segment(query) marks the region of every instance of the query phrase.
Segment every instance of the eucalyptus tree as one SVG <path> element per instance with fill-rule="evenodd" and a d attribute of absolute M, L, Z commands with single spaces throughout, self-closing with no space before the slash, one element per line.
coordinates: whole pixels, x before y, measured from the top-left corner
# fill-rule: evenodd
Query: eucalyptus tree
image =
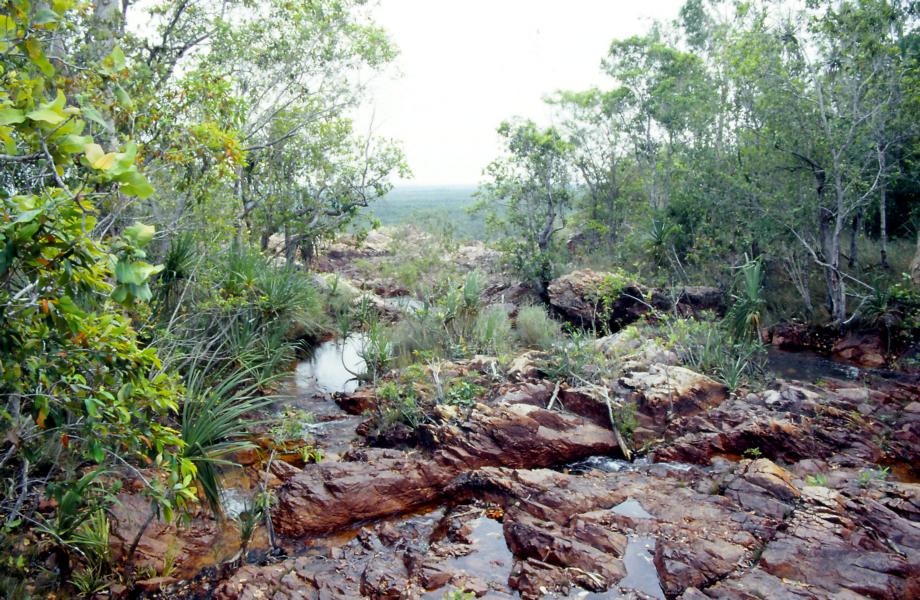
<path fill-rule="evenodd" d="M 561 119 L 560 129 L 571 145 L 570 160 L 577 175 L 577 182 L 583 190 L 580 203 L 583 235 L 595 242 L 602 242 L 609 252 L 621 234 L 621 230 L 635 202 L 637 182 L 634 165 L 630 160 L 630 149 L 625 124 L 628 96 L 628 91 L 621 88 L 609 91 L 594 88 L 581 92 L 560 92 L 547 101 L 557 108 Z"/>
<path fill-rule="evenodd" d="M 313 255 L 317 241 L 333 235 L 354 219 L 359 210 L 391 189 L 389 179 L 394 170 L 406 176 L 408 171 L 398 146 L 392 141 L 373 138 L 370 134 L 360 137 L 355 134 L 352 122 L 344 118 L 334 120 L 308 124 L 285 143 L 267 147 L 261 153 L 260 159 L 246 166 L 243 172 L 242 193 L 248 200 L 244 208 L 245 217 L 260 234 L 260 244 L 264 250 L 272 233 L 282 233 L 284 237 L 284 254 L 289 259 L 295 259 L 297 249 L 305 259 Z M 284 129 L 289 127 L 289 122 L 281 120 L 273 128 Z"/>
<path fill-rule="evenodd" d="M 564 228 L 566 215 L 570 208 L 573 194 L 570 157 L 572 146 L 555 127 L 541 128 L 531 120 L 515 122 L 503 122 L 497 130 L 505 144 L 504 154 L 488 165 L 485 171 L 487 178 L 478 191 L 477 209 L 489 212 L 489 224 L 506 234 L 503 242 L 515 269 L 541 291 L 553 276 L 554 258 L 554 236 Z"/>
<path fill-rule="evenodd" d="M 848 320 L 848 285 L 863 290 L 870 288 L 841 265 L 843 237 L 863 209 L 871 202 L 885 176 L 884 164 L 880 162 L 876 126 L 881 116 L 894 111 L 892 92 L 878 61 L 873 60 L 874 45 L 866 43 L 866 36 L 881 36 L 877 11 L 885 2 L 854 2 L 812 3 L 811 10 L 796 13 L 778 23 L 771 22 L 765 9 L 756 14 L 734 48 L 736 84 L 754 127 L 752 141 L 761 148 L 771 145 L 786 162 L 791 178 L 806 174 L 811 180 L 811 196 L 800 196 L 791 191 L 795 201 L 773 203 L 768 208 L 777 219 L 800 242 L 824 273 L 828 309 L 834 322 L 843 326 Z M 783 186 L 771 181 L 762 182 L 764 194 L 774 194 Z"/>

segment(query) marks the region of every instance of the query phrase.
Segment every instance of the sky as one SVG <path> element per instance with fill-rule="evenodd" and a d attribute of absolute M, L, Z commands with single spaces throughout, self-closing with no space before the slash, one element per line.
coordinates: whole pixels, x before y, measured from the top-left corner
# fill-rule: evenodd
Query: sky
<path fill-rule="evenodd" d="M 518 115 L 549 125 L 551 115 L 541 99 L 559 89 L 582 89 L 606 83 L 599 65 L 612 40 L 645 33 L 653 21 L 675 19 L 683 0 L 435 0 L 382 0 L 374 10 L 375 21 L 389 32 L 401 52 L 389 73 L 375 77 L 369 84 L 370 99 L 361 120 L 372 118 L 374 133 L 401 141 L 414 177 L 404 184 L 427 185 L 478 184 L 484 167 L 500 153 L 500 143 L 495 131 L 501 121 Z"/>

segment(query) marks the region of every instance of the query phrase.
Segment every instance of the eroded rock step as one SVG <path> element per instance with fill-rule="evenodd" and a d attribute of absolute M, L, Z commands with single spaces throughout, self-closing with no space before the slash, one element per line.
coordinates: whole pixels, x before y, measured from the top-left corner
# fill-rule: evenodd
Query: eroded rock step
<path fill-rule="evenodd" d="M 576 475 L 543 469 L 532 470 L 486 467 L 459 476 L 447 490 L 452 500 L 475 502 L 439 512 L 368 528 L 338 552 L 322 558 L 299 557 L 266 567 L 247 566 L 218 589 L 218 598 L 317 598 L 322 597 L 441 598 L 446 590 L 466 590 L 481 596 L 537 598 L 547 597 L 814 598 L 916 598 L 920 565 L 919 486 L 889 481 L 841 490 L 807 485 L 801 478 L 765 459 L 714 468 L 676 468 L 651 464 L 631 471 L 607 472 L 595 469 Z"/>

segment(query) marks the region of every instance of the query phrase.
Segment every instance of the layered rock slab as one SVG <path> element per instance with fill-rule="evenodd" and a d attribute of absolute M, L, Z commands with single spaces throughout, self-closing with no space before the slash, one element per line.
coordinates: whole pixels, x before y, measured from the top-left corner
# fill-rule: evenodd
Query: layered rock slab
<path fill-rule="evenodd" d="M 275 529 L 284 536 L 294 537 L 330 531 L 355 522 L 409 511 L 438 499 L 446 485 L 461 473 L 485 466 L 544 467 L 598 454 L 609 454 L 617 448 L 613 433 L 578 416 L 562 414 L 525 404 L 513 404 L 493 408 L 479 404 L 467 420 L 451 420 L 436 426 L 426 426 L 426 436 L 432 449 L 430 453 L 406 453 L 388 450 L 368 449 L 352 453 L 352 461 L 311 465 L 287 480 L 278 491 L 278 505 L 273 514 Z"/>

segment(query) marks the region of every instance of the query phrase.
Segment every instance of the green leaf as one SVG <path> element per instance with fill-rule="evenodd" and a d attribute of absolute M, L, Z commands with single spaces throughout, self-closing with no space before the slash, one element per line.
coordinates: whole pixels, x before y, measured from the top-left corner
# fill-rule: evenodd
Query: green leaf
<path fill-rule="evenodd" d="M 127 195 L 137 197 L 141 199 L 145 199 L 153 195 L 154 189 L 143 175 L 135 170 L 133 170 L 118 177 L 118 181 L 122 182 L 121 188 L 121 192 Z"/>
<path fill-rule="evenodd" d="M 31 120 L 45 122 L 51 125 L 56 125 L 65 120 L 65 116 L 56 112 L 50 108 L 40 108 L 25 115 Z"/>
<path fill-rule="evenodd" d="M 58 301 L 58 307 L 63 313 L 80 317 L 85 316 L 86 313 L 78 306 L 77 306 L 69 296 L 63 296 Z"/>
<path fill-rule="evenodd" d="M 114 130 L 103 116 L 96 108 L 91 105 L 83 105 L 82 110 L 83 116 L 95 123 L 101 126 L 108 131 Z"/>
<path fill-rule="evenodd" d="M 124 284 L 120 284 L 115 286 L 111 294 L 111 298 L 116 302 L 120 304 L 125 304 L 128 297 L 128 287 Z"/>
<path fill-rule="evenodd" d="M 82 136 L 70 134 L 71 135 L 64 136 L 58 143 L 58 148 L 62 151 L 68 153 L 77 153 L 85 150 L 85 147 L 93 142 L 93 138 L 90 136 Z"/>
<path fill-rule="evenodd" d="M 111 173 L 116 176 L 125 174 L 130 170 L 135 170 L 135 166 L 134 162 L 137 154 L 137 146 L 133 141 L 129 141 L 126 145 L 124 151 L 116 155 L 116 160 L 111 170 Z"/>
<path fill-rule="evenodd" d="M 139 261 L 130 262 L 124 261 L 119 261 L 115 270 L 116 278 L 119 283 L 127 284 L 131 284 L 139 286 L 144 285 L 148 278 L 153 275 L 162 271 L 164 267 L 160 265 L 155 266 L 145 262 Z"/>
<path fill-rule="evenodd" d="M 125 56 L 122 50 L 116 46 L 108 56 L 103 59 L 102 63 L 103 71 L 108 74 L 114 74 L 125 68 Z"/>
<path fill-rule="evenodd" d="M 46 7 L 43 7 L 38 10 L 32 20 L 32 24 L 43 25 L 51 23 L 55 23 L 59 21 L 59 15 L 53 11 Z"/>
<path fill-rule="evenodd" d="M 150 225 L 145 225 L 139 222 L 135 222 L 135 224 L 126 228 L 123 235 L 136 247 L 144 247 L 153 239 L 155 232 L 155 227 Z"/>
<path fill-rule="evenodd" d="M 55 71 L 54 67 L 46 57 L 38 40 L 34 38 L 25 40 L 24 45 L 27 54 L 31 60 L 42 72 L 45 76 L 50 77 L 54 76 Z"/>
<path fill-rule="evenodd" d="M 37 222 L 33 222 L 21 228 L 17 233 L 17 241 L 23 241 L 27 240 L 33 236 L 38 230 L 42 223 Z"/>
<path fill-rule="evenodd" d="M 95 417 L 97 413 L 97 401 L 93 398 L 87 396 L 84 401 L 87 413 L 91 418 Z"/>
<path fill-rule="evenodd" d="M 32 221 L 35 217 L 43 212 L 43 209 L 39 208 L 39 209 L 28 210 L 21 213 L 17 216 L 17 218 L 12 222 L 17 223 L 28 223 Z"/>
<path fill-rule="evenodd" d="M 25 121 L 26 117 L 23 111 L 10 107 L 0 108 L 0 125 L 18 124 Z"/>
<path fill-rule="evenodd" d="M 130 97 L 124 89 L 120 85 L 116 84 L 114 87 L 114 94 L 120 105 L 129 110 L 133 108 L 133 103 Z"/>

